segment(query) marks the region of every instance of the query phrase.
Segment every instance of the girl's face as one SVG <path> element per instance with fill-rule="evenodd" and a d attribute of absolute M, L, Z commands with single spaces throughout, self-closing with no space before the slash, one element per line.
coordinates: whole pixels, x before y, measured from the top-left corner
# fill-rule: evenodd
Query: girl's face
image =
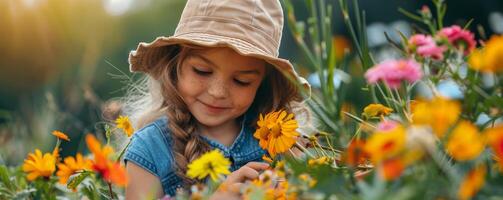
<path fill-rule="evenodd" d="M 190 51 L 187 56 L 182 62 L 178 77 L 177 88 L 193 116 L 203 125 L 213 127 L 232 122 L 249 108 L 255 97 L 258 88 L 265 75 L 266 69 L 265 62 L 259 59 L 244 56 L 240 55 L 230 48 L 205 48 Z"/>

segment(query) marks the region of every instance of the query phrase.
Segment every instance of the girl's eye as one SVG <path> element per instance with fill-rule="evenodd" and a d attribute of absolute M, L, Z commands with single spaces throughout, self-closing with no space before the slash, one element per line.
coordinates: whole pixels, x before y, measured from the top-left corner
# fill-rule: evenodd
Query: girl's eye
<path fill-rule="evenodd" d="M 206 76 L 211 74 L 213 72 L 209 71 L 206 71 L 200 70 L 196 68 L 193 67 L 193 71 L 197 74 L 202 76 Z"/>
<path fill-rule="evenodd" d="M 234 80 L 238 85 L 243 86 L 247 86 L 251 84 L 250 82 L 246 82 L 238 80 L 239 79 L 234 79 Z"/>

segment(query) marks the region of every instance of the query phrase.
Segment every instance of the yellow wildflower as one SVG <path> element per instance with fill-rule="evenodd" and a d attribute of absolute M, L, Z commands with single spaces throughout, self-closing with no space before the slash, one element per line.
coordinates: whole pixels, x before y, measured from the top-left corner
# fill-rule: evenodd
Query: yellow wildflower
<path fill-rule="evenodd" d="M 122 116 L 122 115 L 117 118 L 115 122 L 118 128 L 120 128 L 126 133 L 128 137 L 132 137 L 131 136 L 134 132 L 134 130 L 130 121 L 128 117 L 126 116 Z"/>
<path fill-rule="evenodd" d="M 300 180 L 306 183 L 307 183 L 308 187 L 312 188 L 313 187 L 316 185 L 317 181 L 308 174 L 307 173 L 303 173 L 298 176 Z"/>
<path fill-rule="evenodd" d="M 444 136 L 449 127 L 454 124 L 457 120 L 461 112 L 461 107 L 458 102 L 449 100 L 441 97 L 437 97 L 429 101 L 422 101 L 415 103 L 412 109 L 413 116 L 412 117 L 414 124 L 423 125 L 428 125 L 432 128 L 434 133 L 440 138 Z"/>
<path fill-rule="evenodd" d="M 44 177 L 48 178 L 52 175 L 56 168 L 56 158 L 53 153 L 48 153 L 42 154 L 42 153 L 39 149 L 35 149 L 35 154 L 31 153 L 30 152 L 28 156 L 25 160 L 22 169 L 25 173 L 28 173 L 27 178 L 29 181 L 33 181 L 39 177 Z"/>
<path fill-rule="evenodd" d="M 187 175 L 191 178 L 203 179 L 210 176 L 213 181 L 216 181 L 221 174 L 230 174 L 229 168 L 231 163 L 219 150 L 214 150 L 204 154 L 199 158 L 192 161 L 188 166 Z"/>
<path fill-rule="evenodd" d="M 58 138 L 63 140 L 70 141 L 69 137 L 65 134 L 62 132 L 55 130 L 51 133 Z"/>
<path fill-rule="evenodd" d="M 503 171 L 503 124 L 492 128 L 490 128 L 484 131 L 484 135 L 487 137 L 489 145 L 490 145 L 495 157 L 498 162 L 500 171 Z"/>
<path fill-rule="evenodd" d="M 458 193 L 458 197 L 461 199 L 469 199 L 473 197 L 482 187 L 484 184 L 485 177 L 486 173 L 486 166 L 482 164 L 469 172 L 464 179 L 461 184 Z"/>
<path fill-rule="evenodd" d="M 268 151 L 272 158 L 274 158 L 276 154 L 286 152 L 294 145 L 299 134 L 296 130 L 298 127 L 298 123 L 294 118 L 294 114 L 289 114 L 285 111 L 276 111 L 278 112 L 273 112 L 266 115 L 265 118 L 260 113 L 260 117 L 257 123 L 258 127 L 254 134 L 255 138 L 259 139 L 259 145 L 264 149 Z"/>
<path fill-rule="evenodd" d="M 308 164 L 309 166 L 318 165 L 322 165 L 329 164 L 330 158 L 326 156 L 322 156 L 322 157 L 314 159 L 310 159 L 308 160 Z"/>
<path fill-rule="evenodd" d="M 396 126 L 389 129 L 383 130 L 377 130 L 368 140 L 364 148 L 365 152 L 369 155 L 371 159 L 375 164 L 379 163 L 385 159 L 396 155 L 404 149 L 406 141 L 406 136 L 404 127 L 400 125 L 396 125 Z"/>
<path fill-rule="evenodd" d="M 389 115 L 394 110 L 381 104 L 369 104 L 369 105 L 365 107 L 362 115 L 367 119 L 368 119 L 376 117 L 381 117 Z"/>
<path fill-rule="evenodd" d="M 90 170 L 92 165 L 91 161 L 85 158 L 79 153 L 74 157 L 70 156 L 65 158 L 63 163 L 58 164 L 58 170 L 55 174 L 59 177 L 59 181 L 62 185 L 63 184 L 67 183 L 69 177 L 78 171 L 83 170 L 85 169 Z"/>
<path fill-rule="evenodd" d="M 490 38 L 486 43 L 485 48 L 481 49 L 475 51 L 470 55 L 469 60 L 470 67 L 476 70 L 487 72 L 491 72 L 496 73 L 503 72 L 503 35 L 495 35 Z"/>
<path fill-rule="evenodd" d="M 446 144 L 446 148 L 448 153 L 455 159 L 460 161 L 464 161 L 471 160 L 477 157 L 484 150 L 485 146 L 484 141 L 477 129 L 474 125 L 467 121 L 461 121 L 452 132 Z"/>

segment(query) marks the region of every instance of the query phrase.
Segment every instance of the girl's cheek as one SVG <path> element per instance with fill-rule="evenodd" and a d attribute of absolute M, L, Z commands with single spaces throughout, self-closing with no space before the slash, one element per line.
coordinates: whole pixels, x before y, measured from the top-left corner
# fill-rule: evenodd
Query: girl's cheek
<path fill-rule="evenodd" d="M 240 99 L 237 101 L 243 104 L 251 104 L 253 101 L 255 97 L 256 93 L 256 89 L 252 88 L 253 87 L 246 88 L 234 87 L 233 92 L 232 92 L 235 97 Z"/>

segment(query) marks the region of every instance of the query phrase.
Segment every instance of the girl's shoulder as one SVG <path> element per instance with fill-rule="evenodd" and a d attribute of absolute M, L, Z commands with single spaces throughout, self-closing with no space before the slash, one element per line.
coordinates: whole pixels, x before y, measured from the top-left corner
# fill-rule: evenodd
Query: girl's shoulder
<path fill-rule="evenodd" d="M 162 183 L 164 179 L 168 179 L 174 175 L 174 159 L 171 148 L 172 144 L 167 126 L 167 117 L 162 117 L 135 132 L 127 149 L 124 158 L 125 163 L 132 162 L 160 178 Z"/>

